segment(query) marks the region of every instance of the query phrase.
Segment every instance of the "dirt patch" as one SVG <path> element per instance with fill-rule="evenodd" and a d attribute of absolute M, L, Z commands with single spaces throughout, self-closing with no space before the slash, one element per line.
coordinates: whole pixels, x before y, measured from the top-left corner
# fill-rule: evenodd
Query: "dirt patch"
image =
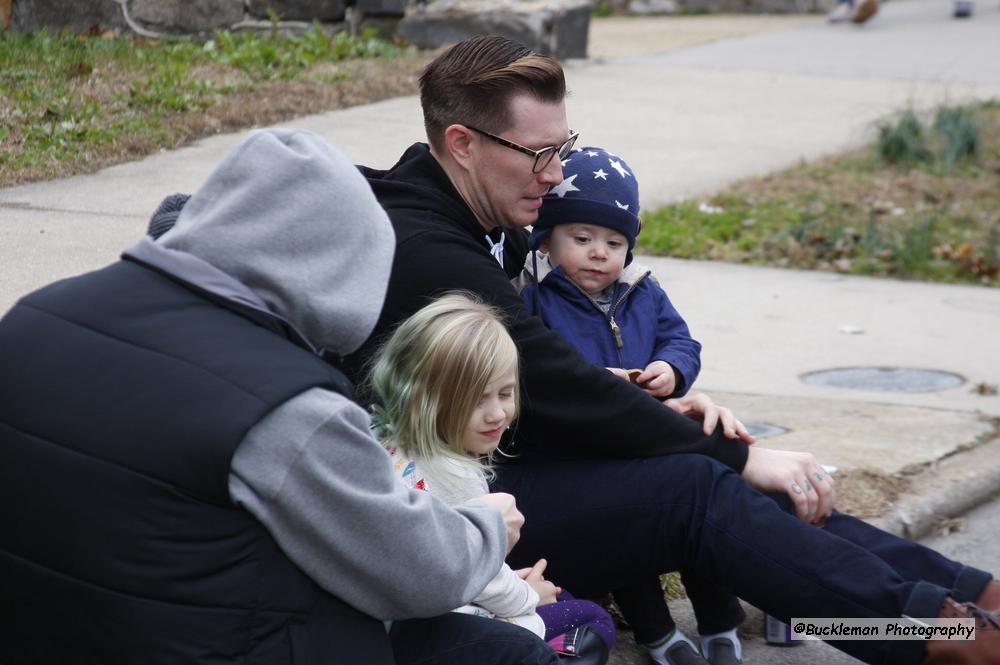
<path fill-rule="evenodd" d="M 993 200 L 996 195 L 997 177 L 1000 172 L 1000 153 L 993 150 L 983 150 L 979 169 L 929 170 L 882 167 L 873 160 L 871 149 L 867 148 L 849 153 L 820 159 L 808 168 L 792 168 L 781 172 L 742 181 L 732 187 L 731 193 L 753 200 L 773 199 L 796 200 L 796 193 L 809 192 L 817 214 L 822 213 L 824 207 L 860 210 L 879 216 L 925 214 L 945 206 L 952 215 L 981 216 L 988 214 L 974 205 L 976 201 Z M 983 113 L 981 127 L 984 145 L 993 146 L 1000 144 L 1000 113 Z"/>
<path fill-rule="evenodd" d="M 175 121 L 178 130 L 187 135 L 199 137 L 215 133 L 234 131 L 255 126 L 267 126 L 301 116 L 376 102 L 388 98 L 416 93 L 418 80 L 425 58 L 393 61 L 352 61 L 331 65 L 313 73 L 318 78 L 336 78 L 333 82 L 313 81 L 270 81 L 252 91 L 238 92 L 224 97 L 219 104 L 199 113 L 186 113 Z"/>
<path fill-rule="evenodd" d="M 864 519 L 879 517 L 889 513 L 899 496 L 909 489 L 910 483 L 908 477 L 889 475 L 867 470 L 856 469 L 852 470 L 841 470 L 835 476 L 837 496 L 837 510 Z"/>

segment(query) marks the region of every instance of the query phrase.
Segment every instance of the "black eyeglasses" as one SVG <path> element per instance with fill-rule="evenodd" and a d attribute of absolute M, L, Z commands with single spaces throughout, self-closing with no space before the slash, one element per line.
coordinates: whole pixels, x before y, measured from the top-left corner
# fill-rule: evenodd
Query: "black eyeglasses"
<path fill-rule="evenodd" d="M 546 168 L 554 156 L 558 155 L 561 160 L 565 159 L 571 151 L 580 133 L 571 131 L 568 139 L 559 146 L 549 146 L 538 150 L 534 150 L 502 138 L 498 136 L 471 126 L 465 125 L 470 129 L 487 137 L 499 144 L 534 158 L 532 173 L 538 173 Z"/>

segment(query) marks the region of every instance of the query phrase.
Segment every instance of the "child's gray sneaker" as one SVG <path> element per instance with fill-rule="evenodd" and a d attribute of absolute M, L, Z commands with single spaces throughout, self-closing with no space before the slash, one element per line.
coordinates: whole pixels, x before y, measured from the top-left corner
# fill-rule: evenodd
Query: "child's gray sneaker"
<path fill-rule="evenodd" d="M 702 657 L 696 650 L 691 642 L 683 640 L 670 646 L 663 655 L 667 665 L 709 665 L 709 662 Z"/>
<path fill-rule="evenodd" d="M 742 665 L 742 660 L 737 657 L 735 646 L 729 638 L 720 637 L 710 640 L 704 647 L 709 665 Z"/>

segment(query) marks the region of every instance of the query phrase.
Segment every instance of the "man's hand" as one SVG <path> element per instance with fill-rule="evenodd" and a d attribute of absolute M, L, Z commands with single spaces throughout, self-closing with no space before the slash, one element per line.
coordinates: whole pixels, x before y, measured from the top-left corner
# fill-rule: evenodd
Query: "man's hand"
<path fill-rule="evenodd" d="M 491 493 L 470 500 L 468 503 L 478 502 L 493 506 L 500 511 L 506 528 L 508 542 L 507 549 L 508 555 L 519 539 L 520 530 L 524 523 L 524 515 L 517 509 L 515 499 L 512 495 L 505 493 Z"/>
<path fill-rule="evenodd" d="M 557 597 L 561 592 L 561 588 L 546 580 L 542 574 L 547 566 L 547 561 L 541 558 L 533 567 L 529 568 L 520 569 L 514 572 L 525 581 L 535 590 L 539 597 L 538 607 L 539 606 L 555 603 Z"/>
<path fill-rule="evenodd" d="M 822 469 L 811 453 L 784 451 L 751 446 L 742 477 L 758 491 L 774 491 L 786 493 L 794 504 L 797 516 L 807 522 L 821 526 L 833 511 L 836 494 L 831 476 Z"/>
<path fill-rule="evenodd" d="M 702 419 L 704 433 L 708 436 L 714 431 L 717 425 L 721 423 L 725 437 L 732 439 L 739 439 L 749 445 L 754 443 L 755 439 L 729 409 L 715 404 L 705 393 L 689 393 L 683 397 L 664 401 L 665 405 L 681 415 Z"/>
<path fill-rule="evenodd" d="M 658 359 L 648 364 L 644 370 L 636 379 L 636 383 L 652 396 L 657 397 L 668 397 L 676 390 L 676 377 L 674 369 L 669 363 Z"/>

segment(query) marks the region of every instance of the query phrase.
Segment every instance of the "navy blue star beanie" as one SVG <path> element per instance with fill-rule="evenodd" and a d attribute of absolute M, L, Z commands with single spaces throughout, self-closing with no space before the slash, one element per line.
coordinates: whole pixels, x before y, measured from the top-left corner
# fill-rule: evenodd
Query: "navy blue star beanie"
<path fill-rule="evenodd" d="M 632 262 L 632 253 L 640 227 L 639 212 L 638 184 L 629 166 L 618 156 L 596 147 L 586 147 L 573 151 L 563 163 L 563 181 L 550 189 L 544 199 L 529 239 L 529 249 L 536 250 L 558 224 L 581 223 L 605 227 L 620 233 L 627 238 L 629 250 L 625 265 Z"/>

